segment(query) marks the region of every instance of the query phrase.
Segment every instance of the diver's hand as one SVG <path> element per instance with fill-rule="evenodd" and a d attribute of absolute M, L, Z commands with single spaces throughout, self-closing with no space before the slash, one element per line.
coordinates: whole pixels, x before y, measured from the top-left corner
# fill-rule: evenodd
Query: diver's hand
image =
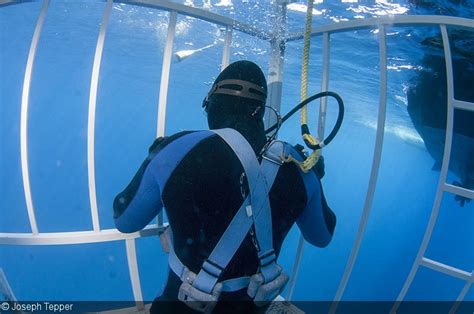
<path fill-rule="evenodd" d="M 305 151 L 305 150 L 304 146 L 300 145 L 301 144 L 297 144 L 293 146 L 293 147 L 299 154 L 303 159 L 306 159 L 308 157 Z"/>
<path fill-rule="evenodd" d="M 321 154 L 321 157 L 320 155 L 316 164 L 312 169 L 315 173 L 318 178 L 321 179 L 324 177 L 325 173 L 325 167 L 324 158 Z M 301 145 L 297 144 L 293 146 L 295 150 L 299 153 L 301 157 L 305 159 L 308 157 L 305 152 L 305 148 Z"/>

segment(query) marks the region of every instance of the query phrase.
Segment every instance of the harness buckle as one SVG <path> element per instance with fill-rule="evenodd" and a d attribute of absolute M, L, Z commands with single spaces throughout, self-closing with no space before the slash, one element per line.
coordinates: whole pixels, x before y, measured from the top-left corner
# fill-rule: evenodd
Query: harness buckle
<path fill-rule="evenodd" d="M 186 268 L 181 277 L 181 279 L 183 282 L 180 287 L 178 293 L 178 299 L 184 303 L 190 308 L 196 311 L 207 314 L 211 313 L 217 302 L 222 291 L 222 283 L 217 283 L 214 287 L 210 294 L 202 291 L 193 286 L 193 283 L 196 278 L 196 274 Z"/>
<path fill-rule="evenodd" d="M 276 277 L 266 283 L 263 274 L 259 272 L 251 277 L 249 285 L 247 290 L 247 294 L 253 299 L 255 304 L 260 307 L 266 305 L 273 300 L 279 295 L 286 285 L 289 279 L 288 275 L 282 271 L 282 267 L 276 264 L 278 269 L 278 273 Z"/>
<path fill-rule="evenodd" d="M 286 154 L 285 150 L 285 146 L 283 142 L 276 140 L 275 139 L 269 146 L 266 151 L 263 155 L 262 158 L 279 166 L 283 165 L 285 161 L 285 156 Z"/>
<path fill-rule="evenodd" d="M 269 154 L 267 155 L 263 155 L 262 158 L 268 161 L 278 165 L 279 166 L 283 165 L 284 161 L 279 157 L 277 157 L 273 156 Z"/>

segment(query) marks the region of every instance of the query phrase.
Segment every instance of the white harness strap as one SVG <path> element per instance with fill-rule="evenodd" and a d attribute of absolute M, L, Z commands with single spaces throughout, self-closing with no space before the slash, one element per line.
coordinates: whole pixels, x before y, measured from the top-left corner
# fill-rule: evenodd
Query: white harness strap
<path fill-rule="evenodd" d="M 193 286 L 203 292 L 211 294 L 221 274 L 232 258 L 253 224 L 255 227 L 257 240 L 261 249 L 258 253 L 260 261 L 260 270 L 266 283 L 277 277 L 281 271 L 275 263 L 276 258 L 272 242 L 271 210 L 268 197 L 268 193 L 281 165 L 284 151 L 284 143 L 276 141 L 271 144 L 260 165 L 250 145 L 241 134 L 232 129 L 212 130 L 221 137 L 233 150 L 239 159 L 247 176 L 250 194 L 244 201 L 207 260 L 203 263 L 202 268 L 193 281 Z M 248 287 L 250 277 L 240 277 L 220 282 L 223 291 L 235 291 Z M 181 262 L 172 248 L 169 257 L 170 268 L 184 281 L 188 275 L 189 270 Z"/>

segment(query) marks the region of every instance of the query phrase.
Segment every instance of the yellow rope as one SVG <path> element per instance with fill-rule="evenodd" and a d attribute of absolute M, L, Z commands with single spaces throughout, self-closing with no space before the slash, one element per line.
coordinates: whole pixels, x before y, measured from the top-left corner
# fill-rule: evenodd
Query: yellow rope
<path fill-rule="evenodd" d="M 309 58 L 310 46 L 311 26 L 312 22 L 313 0 L 308 0 L 308 3 L 306 17 L 306 21 L 304 37 L 304 41 L 303 56 L 302 64 L 301 85 L 301 102 L 307 98 L 307 85 Z M 305 105 L 301 110 L 301 124 L 306 124 L 307 120 L 307 109 Z"/>
<path fill-rule="evenodd" d="M 302 162 L 296 160 L 293 156 L 289 155 L 282 160 L 285 162 L 292 162 L 296 164 L 304 173 L 308 173 L 316 164 L 318 160 L 320 155 L 318 151 L 313 151 L 313 153 Z"/>
<path fill-rule="evenodd" d="M 313 4 L 314 0 L 308 0 L 304 38 L 304 44 L 302 65 L 301 84 L 301 101 L 307 99 L 308 71 L 309 59 L 310 46 L 311 32 L 312 20 Z M 306 173 L 316 164 L 318 160 L 320 155 L 318 151 L 313 151 L 309 157 L 303 162 L 300 162 L 291 156 L 289 156 L 284 160 L 287 162 L 292 162 L 299 166 L 302 171 Z M 317 145 L 319 141 L 309 134 L 304 134 L 302 139 L 314 145 Z M 307 124 L 307 108 L 305 105 L 301 110 L 301 124 L 303 125 Z"/>

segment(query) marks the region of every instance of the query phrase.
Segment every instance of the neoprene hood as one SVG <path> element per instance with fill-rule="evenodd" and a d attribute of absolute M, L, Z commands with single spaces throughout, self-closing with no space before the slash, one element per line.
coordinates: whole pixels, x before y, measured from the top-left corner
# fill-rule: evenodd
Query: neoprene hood
<path fill-rule="evenodd" d="M 267 92 L 267 86 L 265 77 L 259 66 L 250 61 L 238 61 L 229 65 L 220 73 L 203 102 L 203 106 L 208 114 L 209 120 L 216 119 L 225 116 L 233 115 L 243 117 L 250 116 L 258 120 L 262 120 L 264 115 Z M 213 121 L 209 121 L 211 125 Z"/>

